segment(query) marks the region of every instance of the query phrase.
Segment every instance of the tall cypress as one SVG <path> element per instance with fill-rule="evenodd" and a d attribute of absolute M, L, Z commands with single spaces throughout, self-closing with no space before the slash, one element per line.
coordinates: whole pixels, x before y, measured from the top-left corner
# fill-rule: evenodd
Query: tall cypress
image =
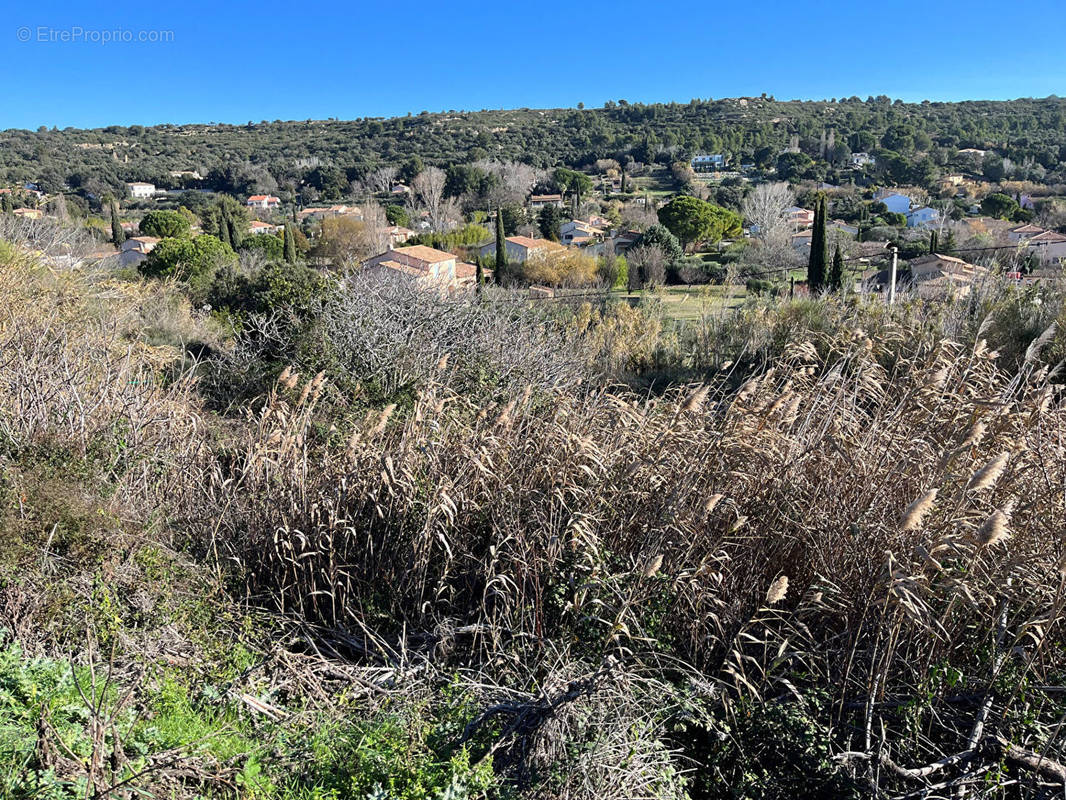
<path fill-rule="evenodd" d="M 624 161 L 620 166 L 620 193 L 624 194 L 626 189 L 626 167 Z"/>
<path fill-rule="evenodd" d="M 229 213 L 226 206 L 222 205 L 219 212 L 218 237 L 222 242 L 232 248 L 233 244 L 230 238 L 230 228 Z"/>
<path fill-rule="evenodd" d="M 825 288 L 827 259 L 826 228 L 826 201 L 824 195 L 816 199 L 814 225 L 812 231 L 811 250 L 808 268 L 808 290 L 813 294 L 821 291 Z"/>
<path fill-rule="evenodd" d="M 229 240 L 233 250 L 237 250 L 244 238 L 244 234 L 238 226 L 238 217 L 230 213 L 228 222 L 229 226 Z"/>
<path fill-rule="evenodd" d="M 286 224 L 283 229 L 283 249 L 285 262 L 292 264 L 296 262 L 296 252 L 294 235 L 290 225 Z"/>
<path fill-rule="evenodd" d="M 829 275 L 829 288 L 834 291 L 838 291 L 843 288 L 844 260 L 839 244 L 837 244 L 835 250 Z"/>
<path fill-rule="evenodd" d="M 935 230 L 930 232 L 930 237 L 929 252 L 932 254 L 938 252 L 939 246 L 938 238 L 938 234 Z"/>
<path fill-rule="evenodd" d="M 116 201 L 112 200 L 110 204 L 110 219 L 112 238 L 112 242 L 117 246 L 121 247 L 126 238 L 125 233 L 118 218 L 118 210 Z"/>
<path fill-rule="evenodd" d="M 2 201 L 0 201 L 0 209 L 2 209 L 3 213 L 11 213 L 14 209 L 10 191 L 6 193 L 2 195 Z"/>
<path fill-rule="evenodd" d="M 506 240 L 504 234 L 504 230 L 501 209 L 498 207 L 496 215 L 496 226 L 495 230 L 496 238 L 496 246 L 495 275 L 497 283 L 502 283 L 507 266 Z"/>
<path fill-rule="evenodd" d="M 480 256 L 475 260 L 476 267 L 475 286 L 477 298 L 480 300 L 482 294 L 485 281 L 484 270 L 481 257 Z"/>

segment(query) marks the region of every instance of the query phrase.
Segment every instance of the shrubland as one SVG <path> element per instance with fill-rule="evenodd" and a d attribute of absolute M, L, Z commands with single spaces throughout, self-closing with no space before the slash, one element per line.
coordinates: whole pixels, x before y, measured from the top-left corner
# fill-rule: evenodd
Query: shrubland
<path fill-rule="evenodd" d="M 711 307 L 703 318 L 677 328 L 644 307 L 541 305 L 502 291 L 450 299 L 353 280 L 224 317 L 191 304 L 180 281 L 111 275 L 91 266 L 60 267 L 17 240 L 0 254 L 0 453 L 3 541 L 0 551 L 0 785 L 7 797 L 253 797 L 282 798 L 1050 796 L 1064 786 L 1062 606 L 1066 587 L 1061 320 L 1066 289 L 1057 284 L 1024 289 L 995 285 L 946 306 L 906 297 L 896 307 L 856 296 Z"/>

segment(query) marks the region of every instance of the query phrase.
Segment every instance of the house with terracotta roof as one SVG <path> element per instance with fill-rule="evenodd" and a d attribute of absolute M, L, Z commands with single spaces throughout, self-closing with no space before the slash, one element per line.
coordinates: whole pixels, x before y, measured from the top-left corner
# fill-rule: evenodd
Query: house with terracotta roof
<path fill-rule="evenodd" d="M 936 253 L 931 253 L 908 262 L 911 279 L 921 297 L 944 299 L 950 297 L 965 297 L 970 293 L 974 284 L 988 276 L 988 269 L 969 263 L 959 258 Z"/>
<path fill-rule="evenodd" d="M 249 224 L 248 229 L 250 235 L 265 234 L 276 234 L 280 233 L 284 226 L 265 222 L 258 220 L 252 220 Z"/>
<path fill-rule="evenodd" d="M 1045 229 L 1037 225 L 1031 223 L 1027 223 L 1010 229 L 1007 233 L 1008 242 L 1015 243 L 1026 241 L 1037 235 L 1044 233 Z"/>
<path fill-rule="evenodd" d="M 461 288 L 472 287 L 476 278 L 476 265 L 457 261 L 456 255 L 422 245 L 395 247 L 364 262 L 364 270 L 387 280 L 391 280 L 416 287 L 451 292 Z"/>
<path fill-rule="evenodd" d="M 544 239 L 521 236 L 514 236 L 505 238 L 505 247 L 509 263 L 523 263 L 531 257 L 538 254 L 565 250 L 564 245 Z M 479 255 L 484 256 L 495 255 L 495 240 L 479 247 Z"/>
<path fill-rule="evenodd" d="M 414 231 L 403 226 L 393 225 L 385 228 L 385 233 L 388 238 L 390 248 L 394 248 L 406 241 L 414 235 Z"/>
<path fill-rule="evenodd" d="M 270 195 L 252 195 L 246 201 L 246 206 L 254 208 L 267 209 L 274 209 L 280 207 L 280 198 Z"/>
<path fill-rule="evenodd" d="M 1025 240 L 1025 244 L 1031 253 L 1035 253 L 1042 262 L 1048 262 L 1066 259 L 1066 236 L 1054 231 L 1046 230 Z"/>
<path fill-rule="evenodd" d="M 588 221 L 580 220 L 571 220 L 563 223 L 560 228 L 560 238 L 562 242 L 569 244 L 582 245 L 601 240 L 605 235 L 605 231 Z"/>
<path fill-rule="evenodd" d="M 43 219 L 44 213 L 41 209 L 27 208 L 16 208 L 11 213 L 16 216 L 26 219 Z"/>
<path fill-rule="evenodd" d="M 135 266 L 143 262 L 159 242 L 160 238 L 149 236 L 137 236 L 126 239 L 121 246 L 118 256 L 120 266 Z"/>
<path fill-rule="evenodd" d="M 794 230 L 801 230 L 813 227 L 814 221 L 814 210 L 806 209 L 796 206 L 787 208 L 785 212 L 789 223 Z"/>
<path fill-rule="evenodd" d="M 564 202 L 561 194 L 544 194 L 542 195 L 531 195 L 529 203 L 530 208 L 534 210 L 542 208 L 546 206 L 553 205 L 562 209 Z"/>

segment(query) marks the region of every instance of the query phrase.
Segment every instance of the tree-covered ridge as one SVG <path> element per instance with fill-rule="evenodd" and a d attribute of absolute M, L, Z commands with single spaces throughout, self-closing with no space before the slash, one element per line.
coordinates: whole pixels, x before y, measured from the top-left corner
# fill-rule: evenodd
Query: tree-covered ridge
<path fill-rule="evenodd" d="M 935 171 L 983 166 L 958 150 L 972 148 L 991 151 L 991 159 L 1008 159 L 1007 167 L 1029 179 L 1052 183 L 1066 181 L 1059 164 L 1066 152 L 1066 100 L 1057 98 L 990 101 L 902 103 L 885 97 L 831 101 L 779 101 L 763 97 L 646 105 L 619 101 L 598 109 L 507 110 L 429 113 L 386 119 L 279 121 L 229 125 L 110 126 L 102 129 L 8 130 L 0 133 L 0 178 L 7 184 L 33 180 L 45 190 L 118 188 L 126 180 L 147 180 L 171 187 L 192 179 L 171 176 L 169 172 L 198 171 L 209 188 L 236 190 L 254 181 L 294 186 L 317 170 L 339 172 L 350 181 L 380 165 L 401 165 L 415 157 L 440 166 L 474 162 L 486 158 L 520 160 L 537 167 L 590 165 L 597 159 L 627 156 L 641 162 L 671 163 L 699 152 L 725 153 L 730 161 L 775 167 L 781 150 L 792 149 L 798 163 L 805 156 L 830 168 L 844 164 L 851 152 L 880 152 L 882 177 L 913 181 Z"/>

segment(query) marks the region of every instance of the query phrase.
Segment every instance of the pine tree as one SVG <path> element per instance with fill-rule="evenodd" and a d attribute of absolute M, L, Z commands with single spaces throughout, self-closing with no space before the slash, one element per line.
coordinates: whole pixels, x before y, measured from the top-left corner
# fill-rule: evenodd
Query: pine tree
<path fill-rule="evenodd" d="M 808 268 L 808 289 L 812 295 L 825 289 L 827 252 L 826 237 L 826 201 L 823 194 L 816 200 L 814 212 L 815 216 L 812 232 L 811 250 Z"/>
<path fill-rule="evenodd" d="M 838 291 L 843 288 L 844 264 L 844 259 L 839 244 L 836 245 L 829 277 L 829 288 L 834 291 Z"/>
<path fill-rule="evenodd" d="M 296 251 L 294 235 L 290 225 L 286 224 L 283 229 L 283 239 L 284 243 L 283 248 L 285 262 L 292 264 L 296 262 Z"/>
<path fill-rule="evenodd" d="M 118 209 L 116 201 L 112 200 L 110 204 L 110 219 L 112 238 L 112 242 L 117 246 L 121 247 L 126 238 L 125 234 L 118 217 Z"/>
<path fill-rule="evenodd" d="M 496 247 L 495 274 L 497 283 L 502 283 L 504 279 L 504 274 L 507 268 L 506 240 L 504 234 L 503 222 L 501 210 L 498 207 L 496 215 Z"/>

